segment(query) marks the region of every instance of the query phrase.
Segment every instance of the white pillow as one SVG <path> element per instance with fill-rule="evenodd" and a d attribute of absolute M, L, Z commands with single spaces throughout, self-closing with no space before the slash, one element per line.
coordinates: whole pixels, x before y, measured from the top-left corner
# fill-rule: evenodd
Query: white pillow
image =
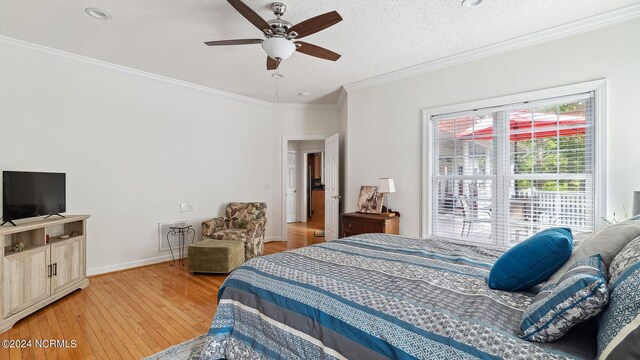
<path fill-rule="evenodd" d="M 590 235 L 575 248 L 571 256 L 563 266 L 561 267 L 547 280 L 546 284 L 558 283 L 560 279 L 567 271 L 571 267 L 580 260 L 600 253 L 601 258 L 607 269 L 617 254 L 632 240 L 640 235 L 640 224 L 637 222 L 623 222 L 614 224 L 608 225 L 594 232 Z"/>

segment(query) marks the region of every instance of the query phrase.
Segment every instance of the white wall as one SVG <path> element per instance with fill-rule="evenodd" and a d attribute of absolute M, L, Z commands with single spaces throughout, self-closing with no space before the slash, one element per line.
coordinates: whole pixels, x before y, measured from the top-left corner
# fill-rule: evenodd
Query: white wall
<path fill-rule="evenodd" d="M 311 150 L 319 150 L 323 151 L 325 143 L 324 140 L 307 140 L 303 141 L 298 141 L 300 144 L 300 148 L 298 149 L 302 152 L 308 152 Z"/>
<path fill-rule="evenodd" d="M 67 173 L 67 213 L 91 213 L 88 232 L 88 265 L 90 273 L 103 272 L 166 259 L 167 254 L 158 252 L 157 233 L 158 221 L 185 220 L 199 231 L 201 220 L 222 215 L 224 204 L 231 201 L 267 201 L 268 207 L 267 238 L 280 238 L 281 134 L 333 133 L 338 130 L 336 109 L 280 108 L 151 80 L 142 80 L 77 64 L 0 48 L 0 170 L 54 171 Z M 194 203 L 197 211 L 181 213 L 178 206 L 182 202 Z"/>
<path fill-rule="evenodd" d="M 638 38 L 640 31 L 640 19 L 629 22 L 480 60 L 390 83 L 349 93 L 348 98 L 348 114 L 347 193 L 345 213 L 355 208 L 357 192 L 361 185 L 375 184 L 380 176 L 394 177 L 397 192 L 388 196 L 389 207 L 401 212 L 401 234 L 419 237 L 421 228 L 421 151 L 422 109 L 502 96 L 603 78 L 607 79 L 608 112 L 607 125 L 607 212 L 621 214 L 623 205 L 629 210 L 632 199 L 632 191 L 640 189 L 640 162 L 632 160 L 640 153 L 640 142 L 636 139 L 640 131 L 640 122 L 635 114 L 640 93 L 640 48 Z"/>

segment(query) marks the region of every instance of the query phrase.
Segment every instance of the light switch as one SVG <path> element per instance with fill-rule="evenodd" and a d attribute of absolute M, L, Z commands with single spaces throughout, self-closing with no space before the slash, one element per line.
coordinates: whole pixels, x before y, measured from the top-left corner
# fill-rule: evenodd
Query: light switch
<path fill-rule="evenodd" d="M 181 203 L 180 206 L 180 211 L 182 212 L 186 212 L 188 208 L 188 204 L 186 203 Z"/>
<path fill-rule="evenodd" d="M 194 211 L 196 210 L 196 207 L 194 203 L 189 203 L 189 211 L 193 212 Z"/>

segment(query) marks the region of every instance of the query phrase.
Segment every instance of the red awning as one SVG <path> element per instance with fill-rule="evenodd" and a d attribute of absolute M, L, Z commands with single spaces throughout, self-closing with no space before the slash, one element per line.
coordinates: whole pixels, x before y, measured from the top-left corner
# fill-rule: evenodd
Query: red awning
<path fill-rule="evenodd" d="M 560 136 L 565 136 L 585 134 L 585 117 L 583 112 L 579 112 L 567 113 L 558 115 L 553 113 L 534 113 L 527 111 L 512 111 L 510 118 L 510 141 L 516 141 L 527 140 Z M 476 122 L 469 128 L 456 133 L 456 138 L 463 140 L 490 140 L 494 137 L 493 119 L 484 119 Z"/>

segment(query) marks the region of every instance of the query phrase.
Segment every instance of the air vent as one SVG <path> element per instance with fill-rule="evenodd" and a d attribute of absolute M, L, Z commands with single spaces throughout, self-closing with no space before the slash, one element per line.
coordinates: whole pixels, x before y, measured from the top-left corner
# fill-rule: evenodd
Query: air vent
<path fill-rule="evenodd" d="M 179 241 L 178 236 L 169 236 L 169 242 L 167 240 L 167 236 L 170 231 L 170 227 L 179 226 L 185 226 L 187 221 L 181 220 L 182 221 L 162 222 L 158 224 L 158 243 L 160 252 L 169 251 L 169 243 L 170 243 L 172 248 L 175 254 L 176 249 L 179 249 Z M 192 239 L 188 239 L 189 241 Z"/>

